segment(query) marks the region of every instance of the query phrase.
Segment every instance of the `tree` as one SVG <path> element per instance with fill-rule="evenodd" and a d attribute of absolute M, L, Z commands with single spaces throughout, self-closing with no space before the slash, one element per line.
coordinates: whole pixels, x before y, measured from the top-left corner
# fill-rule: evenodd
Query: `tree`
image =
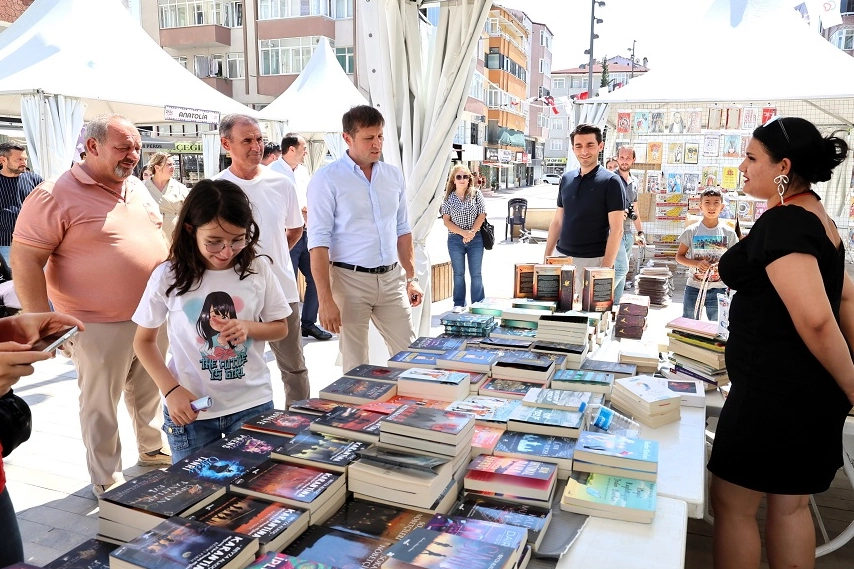
<path fill-rule="evenodd" d="M 609 84 L 609 79 L 608 60 L 607 56 L 604 56 L 602 62 L 601 79 L 600 83 L 600 87 L 607 89 Z"/>

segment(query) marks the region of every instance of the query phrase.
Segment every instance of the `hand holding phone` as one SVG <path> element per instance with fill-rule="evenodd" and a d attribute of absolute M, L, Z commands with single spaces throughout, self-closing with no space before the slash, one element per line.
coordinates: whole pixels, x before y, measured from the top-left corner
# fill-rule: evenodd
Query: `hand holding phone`
<path fill-rule="evenodd" d="M 65 342 L 78 333 L 78 329 L 77 325 L 55 333 L 44 336 L 32 344 L 31 351 L 50 352 L 54 351 Z"/>

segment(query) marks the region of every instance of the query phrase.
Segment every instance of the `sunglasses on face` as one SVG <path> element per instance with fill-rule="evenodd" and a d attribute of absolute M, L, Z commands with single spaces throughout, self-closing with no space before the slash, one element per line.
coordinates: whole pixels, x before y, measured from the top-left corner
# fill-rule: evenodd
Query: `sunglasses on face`
<path fill-rule="evenodd" d="M 467 180 L 471 177 L 469 175 L 465 174 L 457 174 L 455 177 L 455 179 L 459 181 L 462 180 Z"/>

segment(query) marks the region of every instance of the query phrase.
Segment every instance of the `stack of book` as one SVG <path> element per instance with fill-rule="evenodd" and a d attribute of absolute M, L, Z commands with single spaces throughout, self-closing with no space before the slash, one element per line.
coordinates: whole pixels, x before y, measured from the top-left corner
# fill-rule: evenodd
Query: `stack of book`
<path fill-rule="evenodd" d="M 650 304 L 650 300 L 648 296 L 633 295 L 624 294 L 621 299 L 619 308 L 615 321 L 615 334 L 615 338 L 641 339 L 645 328 Z"/>
<path fill-rule="evenodd" d="M 393 545 L 394 541 L 323 526 L 312 526 L 288 547 L 284 550 L 283 554 L 308 562 L 301 565 L 306 569 L 381 569 L 383 562 L 387 559 L 385 551 Z"/>
<path fill-rule="evenodd" d="M 511 412 L 507 422 L 507 430 L 518 432 L 577 438 L 584 425 L 584 413 L 577 411 L 572 411 L 564 409 L 520 405 Z"/>
<path fill-rule="evenodd" d="M 431 399 L 445 401 L 453 401 L 466 398 L 470 392 L 470 377 L 469 373 L 448 371 L 440 369 L 410 368 L 398 377 L 397 384 L 397 392 L 402 396 Z"/>
<path fill-rule="evenodd" d="M 556 366 L 554 361 L 546 357 L 530 357 L 534 354 L 530 353 L 509 353 L 498 357 L 491 368 L 493 378 L 527 381 L 540 384 L 547 385 L 555 372 Z"/>
<path fill-rule="evenodd" d="M 635 280 L 635 289 L 637 294 L 649 297 L 651 305 L 662 307 L 669 305 L 673 290 L 672 275 L 670 269 L 665 266 L 659 267 L 654 266 L 650 267 L 643 267 Z"/>
<path fill-rule="evenodd" d="M 706 408 L 705 392 L 708 384 L 700 380 L 692 379 L 687 379 L 679 377 L 668 369 L 664 369 L 661 373 L 667 380 L 666 385 L 669 390 L 680 397 L 681 407 L 691 407 Z"/>
<path fill-rule="evenodd" d="M 243 475 L 250 469 L 260 464 L 269 458 L 272 451 L 284 442 L 292 440 L 272 434 L 243 429 L 239 429 L 233 433 L 208 445 L 199 451 L 165 469 L 169 472 L 180 472 L 198 480 L 204 480 L 218 484 L 224 485 Z"/>
<path fill-rule="evenodd" d="M 328 528 L 349 533 L 395 542 L 403 538 L 416 528 L 423 527 L 433 514 L 414 510 L 396 507 L 358 500 L 351 500 L 331 518 L 322 524 Z"/>
<path fill-rule="evenodd" d="M 508 328 L 516 328 L 536 330 L 538 327 L 539 318 L 550 313 L 546 311 L 528 308 L 511 308 L 503 310 L 502 321 L 502 326 Z"/>
<path fill-rule="evenodd" d="M 639 422 L 654 428 L 679 420 L 681 416 L 680 410 L 681 406 L 679 395 L 669 390 L 666 385 L 667 379 L 645 375 L 635 377 L 616 379 L 612 390 L 611 401 L 614 408 L 632 417 Z"/>
<path fill-rule="evenodd" d="M 503 353 L 497 350 L 467 349 L 469 350 L 449 352 L 437 357 L 436 362 L 438 368 L 489 374 L 492 370 L 493 365 Z"/>
<path fill-rule="evenodd" d="M 567 410 L 570 411 L 578 411 L 582 410 L 584 406 L 590 404 L 593 393 L 589 391 L 581 391 L 557 389 L 535 388 L 528 391 L 522 400 L 522 404 L 528 406 Z"/>
<path fill-rule="evenodd" d="M 384 418 L 385 414 L 355 407 L 338 407 L 314 419 L 310 426 L 310 431 L 373 444 L 379 440 L 380 428 L 380 421 Z"/>
<path fill-rule="evenodd" d="M 469 311 L 473 314 L 490 315 L 500 319 L 504 309 L 511 308 L 512 304 L 510 299 L 498 298 L 490 298 L 492 297 L 473 303 L 469 306 Z"/>
<path fill-rule="evenodd" d="M 586 339 L 579 343 L 574 343 L 554 341 L 543 341 L 539 340 L 534 342 L 531 347 L 532 353 L 549 354 L 557 354 L 565 357 L 565 366 L 569 367 L 573 367 L 581 364 L 588 355 L 589 343 Z"/>
<path fill-rule="evenodd" d="M 527 544 L 527 529 L 489 521 L 471 519 L 460 516 L 435 514 L 424 527 L 428 530 L 451 534 L 499 546 L 512 548 L 514 552 L 509 561 L 514 569 L 525 569 L 530 556 L 530 548 Z"/>
<path fill-rule="evenodd" d="M 476 426 L 490 427 L 505 431 L 507 420 L 514 408 L 521 404 L 520 400 L 497 396 L 475 395 L 460 401 L 456 401 L 447 406 L 447 410 L 456 412 L 469 414 L 474 417 Z"/>
<path fill-rule="evenodd" d="M 465 349 L 466 343 L 466 337 L 455 335 L 446 335 L 442 337 L 419 337 L 408 347 L 408 351 L 438 354 L 442 354 L 448 351 L 453 351 Z"/>
<path fill-rule="evenodd" d="M 537 300 L 524 298 L 522 299 L 515 299 L 511 301 L 511 308 L 519 308 L 540 310 L 550 314 L 555 312 L 557 308 L 557 302 L 553 300 L 543 300 L 539 299 Z"/>
<path fill-rule="evenodd" d="M 599 517 L 645 523 L 650 523 L 654 520 L 657 496 L 656 483 L 647 481 L 595 473 L 574 472 L 568 481 L 559 505 L 562 510 Z"/>
<path fill-rule="evenodd" d="M 382 564 L 382 569 L 444 569 L 454 567 L 465 567 L 469 569 L 512 569 L 519 559 L 517 552 L 513 548 L 494 544 L 482 539 L 470 539 L 451 533 L 446 533 L 420 528 L 410 533 L 404 538 L 384 552 L 387 557 Z"/>
<path fill-rule="evenodd" d="M 638 340 L 624 339 L 620 341 L 619 358 L 620 363 L 635 365 L 638 372 L 652 374 L 657 372 L 660 364 L 659 351 L 658 345 L 651 342 L 646 342 Z"/>
<path fill-rule="evenodd" d="M 395 450 L 424 451 L 451 458 L 469 454 L 474 431 L 475 419 L 472 414 L 429 408 L 416 405 L 403 405 L 394 412 L 384 417 L 380 423 L 380 442 L 386 446 Z"/>
<path fill-rule="evenodd" d="M 318 524 L 327 519 L 344 504 L 346 497 L 345 475 L 298 464 L 282 463 L 269 460 L 254 468 L 244 476 L 235 480 L 230 487 L 233 492 L 284 504 L 289 507 L 308 510 L 311 524 Z"/>
<path fill-rule="evenodd" d="M 556 372 L 552 379 L 550 386 L 552 390 L 564 390 L 576 392 L 586 392 L 594 394 L 602 394 L 605 399 L 610 399 L 614 378 L 614 373 L 609 373 L 594 371 L 567 369 Z"/>
<path fill-rule="evenodd" d="M 556 464 L 533 460 L 515 459 L 484 455 L 479 455 L 469 465 L 463 483 L 466 492 L 483 496 L 494 497 L 519 503 L 550 508 L 556 485 L 558 468 Z"/>
<path fill-rule="evenodd" d="M 729 383 L 724 356 L 726 341 L 719 336 L 717 323 L 678 317 L 667 324 L 669 343 L 671 354 L 671 373 L 673 378 L 691 380 L 695 379 L 705 382 L 707 390 L 723 386 Z"/>
<path fill-rule="evenodd" d="M 593 330 L 587 315 L 579 313 L 556 313 L 558 314 L 545 315 L 540 318 L 536 334 L 536 341 L 547 341 L 574 344 L 586 344 Z"/>
<path fill-rule="evenodd" d="M 488 337 L 490 333 L 496 326 L 495 316 L 487 314 L 461 313 L 450 313 L 443 316 L 440 321 L 444 326 L 446 334 L 452 334 L 458 336 L 469 336 Z"/>
<path fill-rule="evenodd" d="M 523 328 L 513 328 L 502 326 L 500 326 L 493 329 L 490 333 L 489 338 L 498 339 L 503 339 L 534 340 L 537 333 L 537 329 Z"/>
<path fill-rule="evenodd" d="M 551 522 L 553 515 L 551 509 L 521 504 L 473 494 L 467 494 L 454 506 L 452 513 L 469 519 L 490 521 L 523 528 L 527 530 L 528 543 L 537 551 Z"/>
<path fill-rule="evenodd" d="M 500 457 L 514 458 L 552 463 L 557 466 L 557 478 L 564 480 L 568 478 L 573 467 L 573 455 L 577 439 L 565 437 L 506 431 L 501 436 L 494 448 L 493 455 Z"/>
<path fill-rule="evenodd" d="M 297 413 L 280 410 L 272 410 L 260 414 L 246 421 L 242 428 L 263 433 L 270 433 L 284 437 L 291 437 L 309 428 L 313 419 L 312 417 L 302 413 Z"/>
<path fill-rule="evenodd" d="M 515 399 L 522 400 L 529 390 L 546 385 L 542 383 L 528 380 L 519 380 L 507 379 L 499 377 L 493 377 L 484 383 L 479 390 L 479 395 L 490 397 L 496 397 L 508 399 Z"/>
<path fill-rule="evenodd" d="M 282 462 L 286 462 L 342 473 L 346 472 L 347 467 L 358 458 L 358 452 L 368 447 L 371 443 L 335 437 L 309 431 L 305 431 L 286 441 L 272 450 L 269 458 Z"/>
<path fill-rule="evenodd" d="M 637 375 L 637 366 L 633 364 L 625 364 L 588 358 L 579 366 L 578 370 L 608 373 L 613 374 L 614 378 L 629 377 Z"/>
<path fill-rule="evenodd" d="M 359 379 L 343 376 L 320 390 L 319 394 L 321 398 L 346 403 L 358 405 L 380 401 L 386 401 L 397 394 L 397 385 L 384 381 L 365 379 Z"/>
<path fill-rule="evenodd" d="M 659 445 L 657 441 L 642 440 L 604 432 L 583 431 L 576 442 L 572 469 L 581 472 L 596 473 L 653 482 L 657 481 Z"/>

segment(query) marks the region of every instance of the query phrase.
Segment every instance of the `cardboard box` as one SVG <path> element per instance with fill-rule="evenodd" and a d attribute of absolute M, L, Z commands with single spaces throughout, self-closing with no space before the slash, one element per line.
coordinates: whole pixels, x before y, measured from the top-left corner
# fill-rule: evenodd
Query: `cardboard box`
<path fill-rule="evenodd" d="M 613 268 L 593 267 L 585 267 L 584 271 L 582 297 L 581 302 L 583 311 L 607 312 L 611 310 L 613 306 L 613 296 L 615 280 L 615 272 Z"/>

